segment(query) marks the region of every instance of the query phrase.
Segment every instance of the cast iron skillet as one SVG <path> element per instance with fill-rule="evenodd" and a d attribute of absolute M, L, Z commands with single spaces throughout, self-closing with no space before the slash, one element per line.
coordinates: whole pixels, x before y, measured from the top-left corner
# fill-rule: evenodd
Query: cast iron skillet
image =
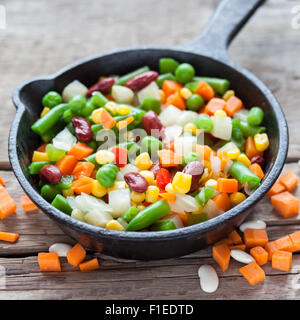
<path fill-rule="evenodd" d="M 176 257 L 194 252 L 206 245 L 218 240 L 242 222 L 250 212 L 250 208 L 265 195 L 280 174 L 286 158 L 288 147 L 288 129 L 284 115 L 277 101 L 268 88 L 252 74 L 245 70 L 234 65 L 227 55 L 227 48 L 230 42 L 263 0 L 223 0 L 219 5 L 213 16 L 199 38 L 187 44 L 176 47 L 142 47 L 112 51 L 83 59 L 50 76 L 32 79 L 18 86 L 13 93 L 13 101 L 16 106 L 17 111 L 11 127 L 9 139 L 9 155 L 11 164 L 15 174 L 24 190 L 37 206 L 56 222 L 65 233 L 89 249 L 120 258 L 149 260 Z M 200 224 L 176 230 L 164 232 L 121 232 L 96 227 L 76 220 L 56 209 L 40 196 L 38 187 L 35 180 L 28 174 L 27 168 L 30 163 L 33 151 L 41 144 L 40 138 L 29 129 L 41 112 L 41 100 L 44 94 L 50 90 L 56 90 L 60 92 L 72 80 L 77 79 L 88 86 L 96 82 L 99 75 L 124 74 L 146 64 L 153 69 L 158 69 L 158 60 L 162 57 L 172 57 L 182 62 L 188 62 L 195 66 L 197 75 L 213 76 L 229 79 L 232 87 L 247 106 L 257 105 L 263 107 L 265 114 L 265 123 L 270 140 L 270 147 L 266 155 L 266 175 L 262 184 L 253 194 L 240 204 L 222 215 Z"/>

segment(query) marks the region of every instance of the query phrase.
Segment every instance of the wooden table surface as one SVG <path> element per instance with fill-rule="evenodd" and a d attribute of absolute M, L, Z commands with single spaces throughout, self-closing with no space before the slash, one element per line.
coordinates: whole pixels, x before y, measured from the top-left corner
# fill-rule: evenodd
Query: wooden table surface
<path fill-rule="evenodd" d="M 0 299 L 221 299 L 299 299 L 300 255 L 295 254 L 291 270 L 287 273 L 271 269 L 270 264 L 264 267 L 267 276 L 264 283 L 251 287 L 238 271 L 242 264 L 231 260 L 229 269 L 223 274 L 213 260 L 210 247 L 190 255 L 174 259 L 147 262 L 137 261 L 121 261 L 100 255 L 101 270 L 88 273 L 82 273 L 69 266 L 64 259 L 61 273 L 40 273 L 37 262 L 37 253 L 46 250 L 55 242 L 74 243 L 58 227 L 41 212 L 24 213 L 19 204 L 19 198 L 24 194 L 11 170 L 7 154 L 7 141 L 8 133 L 15 111 L 10 97 L 15 86 L 28 78 L 52 73 L 79 58 L 114 48 L 147 44 L 162 45 L 179 44 L 190 40 L 199 34 L 219 1 L 207 0 L 198 1 L 190 0 L 92 0 L 88 1 L 70 0 L 59 1 L 35 0 L 2 0 L 0 4 L 5 6 L 7 25 L 5 30 L 0 30 L 0 174 L 6 182 L 8 191 L 18 203 L 18 211 L 0 223 L 0 231 L 18 232 L 21 236 L 16 244 L 0 243 L 0 266 L 6 270 L 5 286 L 0 286 Z M 300 173 L 297 162 L 300 158 L 299 109 L 300 66 L 299 62 L 300 42 L 300 30 L 294 30 L 291 25 L 293 15 L 291 9 L 297 5 L 297 1 L 279 0 L 269 0 L 260 8 L 230 46 L 230 55 L 235 62 L 250 70 L 268 85 L 281 104 L 289 123 L 290 145 L 287 163 L 284 169 Z M 271 240 L 300 229 L 299 216 L 283 220 L 273 209 L 266 197 L 254 207 L 248 219 L 263 219 L 267 224 L 267 231 Z M 220 287 L 214 294 L 206 294 L 200 290 L 197 272 L 200 265 L 206 263 L 214 265 L 220 277 Z M 300 197 L 300 189 L 295 192 Z"/>

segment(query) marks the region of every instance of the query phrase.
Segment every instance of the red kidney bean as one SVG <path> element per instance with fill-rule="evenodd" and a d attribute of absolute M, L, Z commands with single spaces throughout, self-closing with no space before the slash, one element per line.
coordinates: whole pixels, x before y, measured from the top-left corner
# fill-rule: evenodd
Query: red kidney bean
<path fill-rule="evenodd" d="M 192 181 L 190 191 L 191 192 L 195 191 L 199 186 L 199 180 L 201 177 L 204 171 L 204 167 L 202 163 L 199 161 L 191 161 L 193 162 L 189 162 L 184 168 L 182 172 L 187 174 L 191 174 L 192 176 Z"/>
<path fill-rule="evenodd" d="M 125 181 L 132 190 L 139 193 L 142 193 L 146 191 L 148 187 L 148 183 L 146 179 L 141 175 L 139 173 L 133 172 L 128 172 L 130 173 L 126 173 L 124 176 Z"/>
<path fill-rule="evenodd" d="M 257 163 L 258 164 L 259 164 L 262 168 L 265 162 L 265 159 L 261 156 L 254 156 L 256 157 L 252 157 L 251 160 L 251 164 Z"/>
<path fill-rule="evenodd" d="M 158 72 L 154 71 L 147 71 L 137 75 L 126 82 L 125 85 L 127 87 L 134 91 L 143 89 L 145 87 L 153 81 L 155 81 L 158 77 L 159 76 Z"/>
<path fill-rule="evenodd" d="M 155 177 L 156 178 L 158 171 L 162 168 L 160 163 L 158 159 L 157 161 L 155 161 L 152 165 L 150 169 L 151 173 L 152 171 Z"/>
<path fill-rule="evenodd" d="M 40 179 L 44 182 L 52 184 L 56 184 L 61 181 L 62 175 L 62 174 L 59 168 L 54 165 L 45 165 L 40 171 Z"/>
<path fill-rule="evenodd" d="M 75 132 L 76 135 L 78 139 L 84 142 L 89 142 L 93 139 L 93 135 L 90 124 L 89 123 L 85 118 L 81 117 L 73 117 L 72 120 L 72 124 L 74 128 Z"/>
<path fill-rule="evenodd" d="M 142 125 L 147 134 L 155 137 L 158 139 L 163 140 L 164 136 L 165 136 L 164 133 L 165 128 L 162 124 L 156 113 L 152 110 L 150 110 L 144 115 L 142 121 Z"/>
<path fill-rule="evenodd" d="M 111 89 L 115 82 L 114 78 L 110 77 L 101 80 L 89 88 L 87 93 L 86 96 L 89 97 L 91 96 L 93 92 L 98 91 L 99 91 L 103 94 L 105 94 L 109 93 Z"/>

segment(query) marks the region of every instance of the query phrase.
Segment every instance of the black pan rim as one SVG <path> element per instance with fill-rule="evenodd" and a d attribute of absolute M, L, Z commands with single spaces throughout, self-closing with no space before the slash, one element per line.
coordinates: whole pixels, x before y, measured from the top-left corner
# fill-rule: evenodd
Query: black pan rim
<path fill-rule="evenodd" d="M 16 114 L 11 127 L 9 135 L 9 159 L 14 173 L 24 191 L 39 208 L 53 219 L 66 224 L 76 230 L 96 238 L 104 238 L 112 240 L 141 241 L 147 240 L 151 242 L 169 240 L 176 238 L 186 238 L 190 235 L 194 235 L 213 230 L 224 224 L 227 221 L 233 219 L 243 212 L 249 209 L 265 195 L 277 179 L 283 167 L 287 156 L 289 137 L 287 123 L 283 112 L 277 100 L 268 88 L 255 76 L 247 70 L 235 65 L 229 61 L 220 61 L 208 56 L 189 51 L 185 51 L 182 47 L 140 46 L 141 47 L 116 49 L 105 52 L 80 59 L 49 76 L 32 78 L 22 83 L 14 90 L 12 98 L 17 110 Z M 124 53 L 139 50 L 166 50 L 196 55 L 210 59 L 219 64 L 223 64 L 234 69 L 253 83 L 264 95 L 272 107 L 279 130 L 279 136 L 278 153 L 268 175 L 259 188 L 254 191 L 249 197 L 240 204 L 226 212 L 216 217 L 204 222 L 191 226 L 175 230 L 156 232 L 128 232 L 111 230 L 94 226 L 77 220 L 53 207 L 36 191 L 25 177 L 18 159 L 17 148 L 17 133 L 19 124 L 25 111 L 25 107 L 22 103 L 20 97 L 20 93 L 25 86 L 36 81 L 52 81 L 64 73 L 80 65 L 105 56 Z"/>

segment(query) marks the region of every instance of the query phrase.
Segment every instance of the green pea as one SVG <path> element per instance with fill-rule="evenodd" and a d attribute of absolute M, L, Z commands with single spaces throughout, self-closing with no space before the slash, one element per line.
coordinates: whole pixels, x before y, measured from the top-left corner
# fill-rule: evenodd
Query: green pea
<path fill-rule="evenodd" d="M 170 73 L 174 73 L 176 69 L 179 65 L 179 62 L 172 58 L 161 58 L 159 61 L 159 73 L 162 74 Z"/>
<path fill-rule="evenodd" d="M 151 155 L 156 155 L 157 151 L 163 148 L 163 146 L 162 142 L 158 139 L 152 136 L 147 136 L 142 139 L 141 144 L 142 148 L 146 151 Z"/>
<path fill-rule="evenodd" d="M 68 105 L 71 111 L 75 114 L 80 114 L 81 110 L 86 106 L 86 98 L 80 95 L 78 95 L 74 97 L 68 102 Z"/>
<path fill-rule="evenodd" d="M 193 111 L 197 111 L 203 106 L 204 102 L 203 98 L 199 95 L 197 94 L 193 94 L 189 99 L 188 97 L 186 104 L 188 109 Z"/>
<path fill-rule="evenodd" d="M 54 91 L 49 91 L 47 94 L 46 93 L 42 99 L 42 102 L 43 106 L 50 108 L 50 109 L 62 103 L 62 98 L 60 94 L 58 92 Z"/>
<path fill-rule="evenodd" d="M 197 128 L 200 129 L 204 130 L 204 132 L 211 132 L 213 129 L 213 123 L 211 119 L 207 114 L 204 113 L 199 115 L 195 122 Z"/>
<path fill-rule="evenodd" d="M 46 152 L 48 157 L 51 161 L 57 161 L 59 160 L 65 155 L 66 151 L 64 150 L 59 149 L 53 146 L 55 145 L 51 144 L 47 144 L 46 148 Z"/>
<path fill-rule="evenodd" d="M 158 114 L 160 113 L 161 109 L 161 105 L 160 101 L 152 97 L 148 97 L 144 99 L 141 105 L 141 108 L 146 111 L 152 110 Z"/>
<path fill-rule="evenodd" d="M 163 83 L 165 80 L 169 80 L 176 81 L 176 78 L 173 73 L 167 73 L 163 74 L 159 75 L 159 76 L 156 81 L 156 82 L 160 89 L 161 87 L 162 89 Z"/>
<path fill-rule="evenodd" d="M 183 84 L 184 84 L 191 81 L 193 78 L 195 74 L 195 70 L 193 66 L 187 63 L 182 63 L 176 68 L 175 72 L 176 80 Z"/>
<path fill-rule="evenodd" d="M 41 191 L 41 196 L 46 200 L 50 202 L 51 201 L 55 198 L 57 194 L 60 194 L 60 190 L 57 185 L 54 185 L 46 184 L 42 186 Z"/>
<path fill-rule="evenodd" d="M 109 187 L 113 186 L 115 182 L 119 169 L 116 165 L 110 163 L 104 165 L 97 171 L 96 178 L 97 180 L 102 186 Z"/>
<path fill-rule="evenodd" d="M 201 159 L 197 153 L 194 152 L 190 152 L 188 153 L 183 157 L 182 162 L 183 166 L 186 166 L 189 162 L 196 161 L 201 161 Z"/>
<path fill-rule="evenodd" d="M 247 120 L 248 124 L 252 126 L 256 126 L 260 125 L 263 120 L 264 114 L 263 110 L 259 107 L 252 107 L 249 112 L 248 115 Z"/>
<path fill-rule="evenodd" d="M 107 102 L 109 101 L 101 92 L 97 91 L 95 93 L 94 91 L 90 100 L 93 105 L 97 107 L 104 107 Z"/>

